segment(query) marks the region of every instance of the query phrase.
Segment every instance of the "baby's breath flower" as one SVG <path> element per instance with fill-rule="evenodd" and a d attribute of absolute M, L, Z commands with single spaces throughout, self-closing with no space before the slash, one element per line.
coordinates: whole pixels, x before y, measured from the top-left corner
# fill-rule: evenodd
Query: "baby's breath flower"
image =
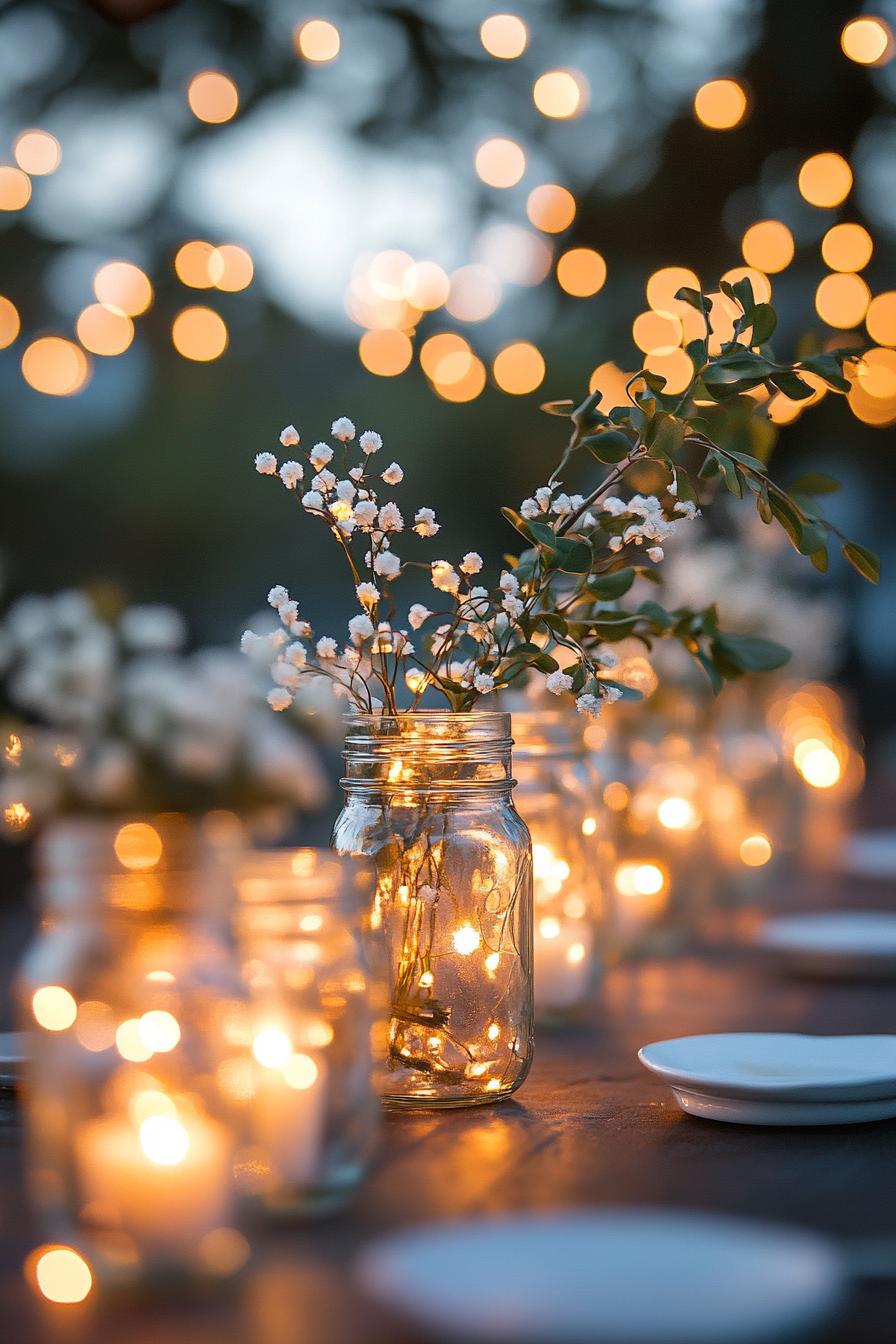
<path fill-rule="evenodd" d="M 608 548 L 611 552 L 616 553 L 622 549 L 624 544 L 622 537 L 617 535 L 610 538 L 608 544 Z"/>
<path fill-rule="evenodd" d="M 483 563 L 482 557 L 476 552 L 471 551 L 464 555 L 460 566 L 461 571 L 466 574 L 471 575 L 479 573 L 482 569 Z"/>
<path fill-rule="evenodd" d="M 393 462 L 381 475 L 381 479 L 387 484 L 391 486 L 397 485 L 403 480 L 404 474 L 403 470 L 397 462 Z"/>
<path fill-rule="evenodd" d="M 336 495 L 338 499 L 344 502 L 351 503 L 355 500 L 357 493 L 356 485 L 350 480 L 340 480 L 336 486 Z"/>
<path fill-rule="evenodd" d="M 294 600 L 289 600 L 279 604 L 277 610 L 283 624 L 287 626 L 297 618 L 298 614 L 298 603 Z"/>
<path fill-rule="evenodd" d="M 468 599 L 463 604 L 464 615 L 474 615 L 482 618 L 487 615 L 489 609 L 488 590 L 479 586 L 471 588 Z"/>
<path fill-rule="evenodd" d="M 260 474 L 272 475 L 277 473 L 277 458 L 271 452 L 260 452 L 254 457 L 255 469 Z"/>
<path fill-rule="evenodd" d="M 544 512 L 548 511 L 551 505 L 552 495 L 552 489 L 547 485 L 536 490 L 535 495 L 535 499 L 540 509 Z"/>
<path fill-rule="evenodd" d="M 619 656 L 614 651 L 606 650 L 597 655 L 595 662 L 599 665 L 607 669 L 611 669 L 617 666 L 619 661 Z"/>
<path fill-rule="evenodd" d="M 501 591 L 508 595 L 514 595 L 518 593 L 520 587 L 519 582 L 514 575 L 507 571 L 503 571 L 500 577 L 499 584 Z"/>
<path fill-rule="evenodd" d="M 368 456 L 380 450 L 383 446 L 383 442 L 382 438 L 378 432 L 371 430 L 366 430 L 361 435 L 359 441 L 359 445 L 363 453 Z M 352 427 L 353 432 L 354 434 L 354 427 Z"/>
<path fill-rule="evenodd" d="M 240 645 L 241 651 L 245 654 L 250 655 L 258 651 L 261 645 L 265 642 L 263 637 L 250 630 L 245 630 L 241 636 Z"/>
<path fill-rule="evenodd" d="M 367 582 L 362 582 L 356 586 L 356 594 L 360 602 L 365 606 L 370 607 L 376 604 L 380 598 L 380 594 L 374 583 Z"/>
<path fill-rule="evenodd" d="M 545 687 L 551 694 L 560 695 L 572 688 L 573 682 L 573 678 L 568 674 L 559 669 L 546 675 L 545 680 Z"/>
<path fill-rule="evenodd" d="M 568 494 L 562 493 L 556 496 L 553 502 L 553 511 L 559 517 L 567 516 L 573 512 L 573 503 Z"/>
<path fill-rule="evenodd" d="M 289 424 L 280 432 L 279 439 L 282 446 L 287 447 L 293 447 L 299 445 L 300 441 L 300 435 L 293 424 Z"/>
<path fill-rule="evenodd" d="M 267 702 L 272 709 L 276 711 L 281 712 L 289 709 L 293 702 L 293 697 L 287 689 L 283 687 L 274 687 L 267 693 Z"/>
<path fill-rule="evenodd" d="M 291 620 L 288 624 L 288 629 L 290 634 L 297 638 L 308 638 L 311 634 L 311 625 L 305 620 Z"/>
<path fill-rule="evenodd" d="M 324 469 L 312 478 L 312 486 L 313 490 L 326 494 L 333 490 L 336 484 L 336 477 L 330 470 Z"/>
<path fill-rule="evenodd" d="M 664 551 L 662 547 L 658 546 L 648 547 L 646 553 L 648 558 L 655 563 L 661 562 L 664 558 Z"/>
<path fill-rule="evenodd" d="M 694 501 L 679 501 L 675 504 L 673 512 L 689 521 L 700 515 L 700 511 Z"/>
<path fill-rule="evenodd" d="M 273 608 L 278 610 L 283 604 L 289 600 L 288 590 L 283 585 L 276 585 L 270 589 L 267 597 L 267 601 Z"/>
<path fill-rule="evenodd" d="M 667 486 L 667 491 L 672 497 L 677 497 L 678 493 L 678 483 L 677 478 L 673 478 Z"/>
<path fill-rule="evenodd" d="M 482 694 L 486 694 L 494 689 L 495 681 L 494 676 L 480 672 L 473 677 L 473 686 L 475 690 Z"/>
<path fill-rule="evenodd" d="M 619 497 L 610 496 L 603 500 L 600 506 L 601 510 L 613 517 L 618 517 L 624 515 L 629 511 L 626 503 Z"/>
<path fill-rule="evenodd" d="M 364 467 L 359 465 L 350 469 L 348 475 L 355 481 L 360 481 L 364 475 Z"/>
<path fill-rule="evenodd" d="M 318 442 L 312 448 L 309 454 L 309 459 L 311 464 L 316 470 L 320 470 L 326 466 L 332 460 L 333 454 L 333 450 L 331 446 L 322 442 Z"/>
<path fill-rule="evenodd" d="M 608 703 L 612 704 L 622 698 L 623 693 L 622 689 L 616 686 L 603 685 L 602 690 L 603 697 Z"/>
<path fill-rule="evenodd" d="M 508 594 L 504 598 L 501 604 L 503 609 L 514 619 L 518 619 L 524 610 L 524 604 L 518 597 Z"/>
<path fill-rule="evenodd" d="M 433 586 L 440 591 L 451 593 L 457 593 L 460 585 L 460 577 L 450 562 L 446 560 L 438 560 L 431 563 L 431 577 Z"/>
<path fill-rule="evenodd" d="M 302 643 L 294 642 L 287 647 L 284 652 L 284 657 L 287 663 L 297 668 L 305 667 L 307 660 L 307 651 Z"/>
<path fill-rule="evenodd" d="M 423 507 L 415 512 L 414 530 L 418 535 L 424 538 L 434 537 L 440 529 L 440 524 L 436 523 L 435 513 L 431 508 Z"/>
<path fill-rule="evenodd" d="M 277 661 L 271 665 L 271 677 L 277 685 L 295 691 L 300 683 L 300 674 L 297 668 L 284 661 Z"/>
<path fill-rule="evenodd" d="M 577 712 L 587 717 L 595 719 L 599 717 L 603 707 L 603 701 L 598 697 L 589 693 L 585 693 L 578 696 L 576 702 Z"/>
<path fill-rule="evenodd" d="M 398 506 L 390 500 L 379 509 L 378 520 L 379 527 L 385 532 L 402 530 L 404 526 L 404 521 Z"/>
<path fill-rule="evenodd" d="M 373 635 L 374 629 L 372 622 L 367 614 L 360 614 L 351 618 L 348 623 L 349 632 L 352 638 L 358 642 Z"/>
<path fill-rule="evenodd" d="M 521 515 L 524 519 L 531 520 L 537 518 L 541 510 L 536 500 L 530 497 L 522 501 L 520 508 Z"/>
<path fill-rule="evenodd" d="M 413 629 L 418 630 L 433 613 L 421 603 L 415 603 L 410 608 L 408 617 L 410 625 Z"/>
<path fill-rule="evenodd" d="M 302 464 L 298 462 L 290 460 L 282 464 L 279 470 L 279 476 L 284 485 L 289 489 L 294 489 L 297 484 L 303 479 L 304 472 Z"/>
<path fill-rule="evenodd" d="M 401 559 L 393 553 L 386 551 L 376 556 L 373 563 L 374 572 L 378 575 L 385 578 L 394 578 L 401 570 Z"/>
<path fill-rule="evenodd" d="M 361 654 L 357 649 L 347 644 L 343 650 L 342 658 L 348 669 L 353 672 L 357 669 L 361 661 Z M 357 620 L 362 619 L 357 617 L 353 620 Z"/>
<path fill-rule="evenodd" d="M 330 659 L 335 659 L 338 655 L 338 647 L 335 639 L 328 637 L 322 637 L 317 641 L 316 650 L 318 657 L 325 660 Z"/>
<path fill-rule="evenodd" d="M 333 421 L 331 428 L 331 432 L 332 436 L 341 442 L 348 442 L 355 438 L 356 431 L 355 426 L 351 420 L 346 417 L 340 417 Z"/>
<path fill-rule="evenodd" d="M 367 529 L 373 525 L 377 519 L 377 506 L 372 500 L 362 499 L 355 503 L 353 511 L 355 522 L 363 528 Z"/>
<path fill-rule="evenodd" d="M 312 490 L 304 494 L 302 498 L 302 504 L 305 509 L 311 511 L 321 511 L 323 508 L 323 500 L 322 496 L 319 492 Z"/>

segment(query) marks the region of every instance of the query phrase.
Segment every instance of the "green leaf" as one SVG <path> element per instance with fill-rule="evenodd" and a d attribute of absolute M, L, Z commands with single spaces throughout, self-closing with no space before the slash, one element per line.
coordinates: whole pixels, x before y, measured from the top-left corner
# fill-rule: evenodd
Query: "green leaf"
<path fill-rule="evenodd" d="M 757 495 L 757 511 L 763 523 L 768 524 L 772 523 L 774 515 L 770 504 L 769 495 L 768 483 L 764 480 Z"/>
<path fill-rule="evenodd" d="M 822 378 L 833 388 L 842 393 L 849 393 L 851 385 L 843 374 L 840 361 L 835 354 L 831 352 L 808 357 L 800 361 L 800 366 Z"/>
<path fill-rule="evenodd" d="M 767 472 L 767 466 L 759 459 L 748 454 L 740 452 L 726 447 L 725 453 L 730 457 L 742 464 L 764 474 Z"/>
<path fill-rule="evenodd" d="M 528 531 L 526 535 L 538 545 L 548 549 L 554 549 L 558 537 L 551 527 L 544 523 L 535 520 L 526 524 Z"/>
<path fill-rule="evenodd" d="M 658 603 L 648 600 L 641 603 L 638 609 L 638 613 L 648 618 L 660 630 L 667 630 L 672 628 L 675 623 L 675 618 L 664 608 Z"/>
<path fill-rule="evenodd" d="M 718 458 L 714 452 L 710 451 L 707 455 L 698 472 L 698 477 L 702 479 L 711 479 L 718 475 L 720 470 Z"/>
<path fill-rule="evenodd" d="M 810 556 L 827 546 L 827 532 L 819 523 L 811 519 L 803 521 L 798 549 L 802 555 Z"/>
<path fill-rule="evenodd" d="M 827 573 L 829 565 L 829 560 L 827 544 L 810 553 L 809 557 L 811 564 L 820 572 Z"/>
<path fill-rule="evenodd" d="M 880 580 L 880 561 L 878 556 L 873 552 L 859 544 L 851 541 L 845 541 L 842 546 L 842 554 L 858 573 L 871 582 L 877 584 Z"/>
<path fill-rule="evenodd" d="M 545 612 L 538 614 L 538 618 L 541 624 L 554 634 L 564 637 L 568 634 L 568 625 L 566 621 L 563 617 L 556 613 Z"/>
<path fill-rule="evenodd" d="M 713 641 L 713 645 L 719 648 L 725 656 L 743 671 L 766 671 L 773 670 L 785 665 L 791 657 L 791 652 L 783 646 L 767 639 L 749 635 L 735 634 L 719 631 Z"/>
<path fill-rule="evenodd" d="M 834 493 L 840 490 L 841 484 L 835 479 L 822 473 L 810 472 L 802 475 L 787 484 L 787 488 L 789 492 L 816 496 Z"/>
<path fill-rule="evenodd" d="M 705 654 L 701 651 L 697 650 L 692 654 L 703 668 L 710 681 L 714 692 L 718 694 L 723 690 L 723 680 L 712 660 Z"/>
<path fill-rule="evenodd" d="M 593 563 L 593 554 L 590 546 L 585 542 L 566 537 L 558 537 L 555 541 L 551 556 L 550 568 L 557 568 L 566 573 L 579 574 L 585 574 L 589 572 Z"/>
<path fill-rule="evenodd" d="M 727 490 L 738 498 L 743 498 L 744 492 L 744 485 L 743 478 L 735 464 L 729 461 L 726 456 L 719 454 L 717 461 Z"/>
<path fill-rule="evenodd" d="M 799 550 L 802 533 L 802 517 L 790 502 L 773 493 L 770 497 L 770 505 L 772 513 L 784 530 L 795 549 Z"/>
<path fill-rule="evenodd" d="M 771 337 L 777 325 L 777 317 L 774 309 L 769 303 L 760 303 L 754 307 L 751 314 L 752 342 L 755 346 L 765 344 Z"/>
<path fill-rule="evenodd" d="M 623 460 L 631 451 L 633 447 L 632 441 L 618 429 L 607 429 L 597 434 L 586 437 L 582 442 L 597 460 L 608 465 L 616 464 Z"/>
<path fill-rule="evenodd" d="M 695 368 L 701 368 L 706 362 L 708 357 L 706 340 L 697 338 L 691 341 L 684 347 Z"/>
<path fill-rule="evenodd" d="M 712 310 L 712 301 L 706 296 L 694 289 L 684 287 L 679 289 L 675 295 L 676 300 L 687 303 L 705 316 Z"/>
<path fill-rule="evenodd" d="M 796 374 L 789 370 L 776 370 L 768 379 L 782 392 L 793 400 L 804 400 L 814 395 L 814 389 L 800 379 Z"/>
<path fill-rule="evenodd" d="M 699 503 L 698 497 L 691 481 L 689 474 L 682 468 L 677 466 L 673 468 L 673 474 L 676 485 L 676 496 L 679 500 Z"/>
<path fill-rule="evenodd" d="M 541 403 L 540 410 L 548 415 L 557 416 L 564 418 L 570 418 L 575 403 L 570 399 L 563 399 Z"/>
<path fill-rule="evenodd" d="M 683 447 L 685 433 L 684 423 L 674 415 L 658 412 L 654 417 L 646 440 L 652 456 L 672 456 Z"/>
<path fill-rule="evenodd" d="M 631 587 L 635 577 L 635 572 L 633 568 L 623 568 L 613 573 L 596 577 L 588 582 L 588 591 L 601 600 L 612 601 L 625 594 Z"/>
<path fill-rule="evenodd" d="M 501 511 L 506 520 L 523 536 L 530 541 L 534 540 L 534 536 L 530 525 L 514 509 L 507 507 L 502 507 Z"/>

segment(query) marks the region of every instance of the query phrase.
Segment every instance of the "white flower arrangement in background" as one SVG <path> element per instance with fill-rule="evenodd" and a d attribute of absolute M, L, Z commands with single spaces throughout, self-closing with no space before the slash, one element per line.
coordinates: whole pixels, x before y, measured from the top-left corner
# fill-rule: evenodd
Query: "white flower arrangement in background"
<path fill-rule="evenodd" d="M 132 605 L 109 621 L 85 594 L 73 591 L 50 597 L 28 595 L 15 601 L 0 624 L 0 677 L 5 713 L 0 779 L 0 811 L 8 831 L 22 830 L 64 811 L 179 810 L 198 812 L 227 807 L 244 815 L 278 804 L 309 811 L 321 807 L 328 793 L 325 776 L 311 736 L 312 719 L 301 704 L 285 720 L 274 720 L 265 706 L 266 673 L 230 648 L 205 648 L 186 653 L 187 626 L 182 614 L 168 605 Z"/>

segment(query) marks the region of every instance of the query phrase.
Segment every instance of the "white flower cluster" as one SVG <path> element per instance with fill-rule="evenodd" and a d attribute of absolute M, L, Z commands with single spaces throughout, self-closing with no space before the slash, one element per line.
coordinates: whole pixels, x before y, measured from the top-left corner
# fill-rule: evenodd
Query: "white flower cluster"
<path fill-rule="evenodd" d="M 26 596 L 14 603 L 0 624 L 0 671 L 9 708 L 27 718 L 29 726 L 16 731 L 22 753 L 0 759 L 0 790 L 5 801 L 21 800 L 42 820 L 65 806 L 102 810 L 236 807 L 243 811 L 274 802 L 316 808 L 325 799 L 325 776 L 298 720 L 280 726 L 264 711 L 264 688 L 255 668 L 230 649 L 207 648 L 185 655 L 186 624 L 180 612 L 161 604 L 128 607 L 113 621 L 105 620 L 89 598 L 79 592 L 65 592 L 53 597 Z"/>
<path fill-rule="evenodd" d="M 406 564 L 396 550 L 411 531 L 426 541 L 437 536 L 441 528 L 431 507 L 418 507 L 409 526 L 397 501 L 383 497 L 383 488 L 402 484 L 405 470 L 395 461 L 376 476 L 370 462 L 384 448 L 381 434 L 369 429 L 358 435 L 353 421 L 341 416 L 331 425 L 331 443 L 317 442 L 299 459 L 279 464 L 274 453 L 259 453 L 254 461 L 260 474 L 276 476 L 299 498 L 304 511 L 323 520 L 339 543 L 349 567 L 359 611 L 348 620 L 347 641 L 324 634 L 316 638 L 284 586 L 276 586 L 268 595 L 283 627 L 262 646 L 273 682 L 267 701 L 278 712 L 288 709 L 303 676 L 311 674 L 328 678 L 335 690 L 363 710 L 398 709 L 396 692 L 399 676 L 417 698 L 430 686 L 442 690 L 452 704 L 470 704 L 475 696 L 498 690 L 516 677 L 532 651 L 531 636 L 538 613 L 539 583 L 504 569 L 493 592 L 478 582 L 485 563 L 479 551 L 468 550 L 458 562 L 443 557 L 429 562 L 430 582 L 437 596 L 431 607 L 417 600 L 407 610 L 407 629 L 395 622 L 391 584 L 405 573 Z M 576 690 L 579 711 L 595 715 L 621 692 L 597 678 L 597 667 L 611 663 L 583 650 L 571 636 L 563 640 L 575 661 L 575 672 L 558 669 L 547 674 L 547 689 L 557 695 Z M 565 519 L 579 531 L 596 527 L 604 511 L 599 504 L 588 510 L 584 497 L 548 484 L 520 506 L 524 518 L 541 518 L 557 530 Z M 657 501 L 637 496 L 630 503 L 628 542 L 667 535 L 674 526 Z M 301 439 L 292 424 L 281 432 L 280 443 L 295 450 Z M 431 622 L 430 632 L 422 635 L 426 655 L 418 656 L 410 637 Z M 253 654 L 260 648 L 259 637 L 248 630 L 243 637 L 243 650 Z M 356 461 L 349 449 L 355 442 L 360 450 Z"/>
<path fill-rule="evenodd" d="M 627 501 L 613 495 L 595 501 L 587 508 L 585 498 L 578 494 L 570 495 L 549 484 L 538 489 L 533 496 L 521 502 L 520 515 L 528 521 L 541 520 L 555 527 L 571 519 L 577 532 L 586 533 L 600 523 L 611 530 L 619 523 L 609 542 L 609 550 L 616 555 L 629 545 L 645 548 L 646 557 L 657 564 L 665 558 L 662 543 L 674 534 L 677 520 L 691 521 L 700 515 L 700 511 L 692 501 L 675 501 L 670 516 L 658 496 L 636 494 Z M 668 491 L 674 498 L 678 491 L 674 479 Z"/>

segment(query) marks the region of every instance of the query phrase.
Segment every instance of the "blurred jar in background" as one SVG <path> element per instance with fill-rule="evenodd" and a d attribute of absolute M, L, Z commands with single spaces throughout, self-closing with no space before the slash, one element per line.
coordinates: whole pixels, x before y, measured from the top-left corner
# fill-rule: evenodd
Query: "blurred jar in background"
<path fill-rule="evenodd" d="M 604 812 L 599 805 L 600 776 L 585 750 L 582 719 L 571 709 L 515 710 L 512 715 L 513 750 L 512 765 L 517 784 L 515 800 L 532 836 L 534 909 L 534 990 L 536 1018 L 545 1021 L 574 1014 L 592 999 L 603 965 L 606 906 L 605 883 L 613 855 Z"/>
<path fill-rule="evenodd" d="M 104 1280 L 128 1283 L 164 1275 L 227 1276 L 247 1259 L 249 1245 L 237 1227 L 238 1193 L 234 1164 L 239 1138 L 239 1115 L 224 1085 L 229 1064 L 246 1056 L 247 1013 L 228 938 L 228 889 L 195 826 L 174 814 L 117 824 L 94 821 L 59 825 L 46 839 L 41 858 L 52 923 L 30 951 L 19 984 L 22 1017 L 31 1041 L 24 1099 L 29 1192 L 47 1238 L 75 1246 Z"/>
<path fill-rule="evenodd" d="M 256 1174 L 255 1194 L 265 1209 L 275 1215 L 300 1215 L 327 1212 L 348 1200 L 364 1175 L 378 1128 L 380 1107 L 372 1085 L 371 999 L 362 938 L 374 904 L 375 870 L 369 861 L 306 848 L 286 851 L 255 851 L 238 866 L 236 926 L 243 976 L 249 992 L 251 1024 L 251 1075 L 247 1078 L 248 1163 Z"/>

